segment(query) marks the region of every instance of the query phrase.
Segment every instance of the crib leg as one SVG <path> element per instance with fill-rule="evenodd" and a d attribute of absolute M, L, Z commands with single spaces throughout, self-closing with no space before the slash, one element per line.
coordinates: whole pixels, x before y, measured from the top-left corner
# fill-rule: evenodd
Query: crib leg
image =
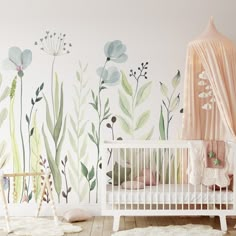
<path fill-rule="evenodd" d="M 115 215 L 113 221 L 113 231 L 115 232 L 119 230 L 120 216 L 121 215 Z"/>
<path fill-rule="evenodd" d="M 227 231 L 227 227 L 226 216 L 225 215 L 221 215 L 219 216 L 220 218 L 221 230 L 225 232 Z"/>

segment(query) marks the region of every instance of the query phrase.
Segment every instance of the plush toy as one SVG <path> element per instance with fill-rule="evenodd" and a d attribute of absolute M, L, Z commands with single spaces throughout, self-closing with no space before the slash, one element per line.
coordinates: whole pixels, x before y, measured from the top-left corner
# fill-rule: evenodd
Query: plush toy
<path fill-rule="evenodd" d="M 139 176 L 137 176 L 133 179 L 136 181 L 144 183 L 147 186 L 155 186 L 157 184 L 156 181 L 155 175 L 149 168 L 145 168 L 144 170 L 143 168 Z"/>
<path fill-rule="evenodd" d="M 113 179 L 113 183 L 115 186 L 120 185 L 125 181 L 129 181 L 130 180 L 131 168 L 128 167 L 126 168 L 120 165 L 116 162 L 115 163 L 115 164 L 113 168 L 113 171 L 111 171 L 107 172 L 107 176 L 111 178 L 112 179 L 112 177 Z M 112 184 L 112 180 L 111 181 Z"/>

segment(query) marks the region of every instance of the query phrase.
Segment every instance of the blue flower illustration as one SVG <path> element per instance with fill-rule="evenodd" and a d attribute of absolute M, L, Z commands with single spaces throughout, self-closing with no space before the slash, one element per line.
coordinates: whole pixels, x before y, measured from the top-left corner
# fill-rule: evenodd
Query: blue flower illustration
<path fill-rule="evenodd" d="M 97 70 L 97 74 L 102 78 L 102 82 L 107 85 L 111 85 L 110 86 L 118 84 L 120 77 L 120 73 L 116 67 L 110 67 L 107 69 L 102 68 L 104 67 L 99 67 Z"/>
<path fill-rule="evenodd" d="M 20 48 L 16 47 L 11 47 L 8 52 L 8 60 L 7 58 L 4 62 L 4 68 L 7 69 L 12 70 L 16 70 L 18 73 L 19 77 L 23 77 L 24 74 L 23 71 L 24 70 L 31 64 L 32 60 L 32 54 L 31 50 L 27 49 L 26 49 L 22 52 Z"/>
<path fill-rule="evenodd" d="M 107 58 L 107 61 L 111 60 L 117 63 L 122 63 L 126 61 L 128 57 L 126 53 L 125 55 L 126 50 L 126 46 L 119 40 L 114 40 L 116 41 L 108 42 L 106 43 L 104 49 L 105 54 Z"/>

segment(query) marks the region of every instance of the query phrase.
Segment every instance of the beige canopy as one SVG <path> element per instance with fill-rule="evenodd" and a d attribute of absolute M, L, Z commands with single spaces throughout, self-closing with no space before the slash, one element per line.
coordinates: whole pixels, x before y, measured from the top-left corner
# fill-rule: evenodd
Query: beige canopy
<path fill-rule="evenodd" d="M 231 41 L 217 31 L 211 18 L 211 20 L 205 32 L 197 39 L 189 43 L 187 50 L 186 69 L 185 73 L 184 96 L 184 108 L 182 136 L 183 139 L 219 140 L 223 140 L 227 139 L 236 140 L 236 48 L 232 41 Z"/>

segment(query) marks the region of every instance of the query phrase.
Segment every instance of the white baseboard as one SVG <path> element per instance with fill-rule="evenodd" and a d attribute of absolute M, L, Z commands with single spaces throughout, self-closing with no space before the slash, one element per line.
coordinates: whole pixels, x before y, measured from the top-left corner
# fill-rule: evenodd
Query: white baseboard
<path fill-rule="evenodd" d="M 77 208 L 82 209 L 88 212 L 94 216 L 98 216 L 101 215 L 101 205 L 99 204 L 87 204 L 82 203 L 78 204 L 56 204 L 56 211 L 58 216 L 62 216 L 65 212 L 71 209 Z M 38 205 L 34 203 L 23 203 L 19 204 L 8 204 L 8 208 L 10 216 L 35 216 L 38 208 Z M 43 204 L 40 212 L 40 216 L 53 216 L 52 212 L 51 205 L 49 204 Z M 4 212 L 2 204 L 0 206 L 0 216 L 4 216 Z"/>

